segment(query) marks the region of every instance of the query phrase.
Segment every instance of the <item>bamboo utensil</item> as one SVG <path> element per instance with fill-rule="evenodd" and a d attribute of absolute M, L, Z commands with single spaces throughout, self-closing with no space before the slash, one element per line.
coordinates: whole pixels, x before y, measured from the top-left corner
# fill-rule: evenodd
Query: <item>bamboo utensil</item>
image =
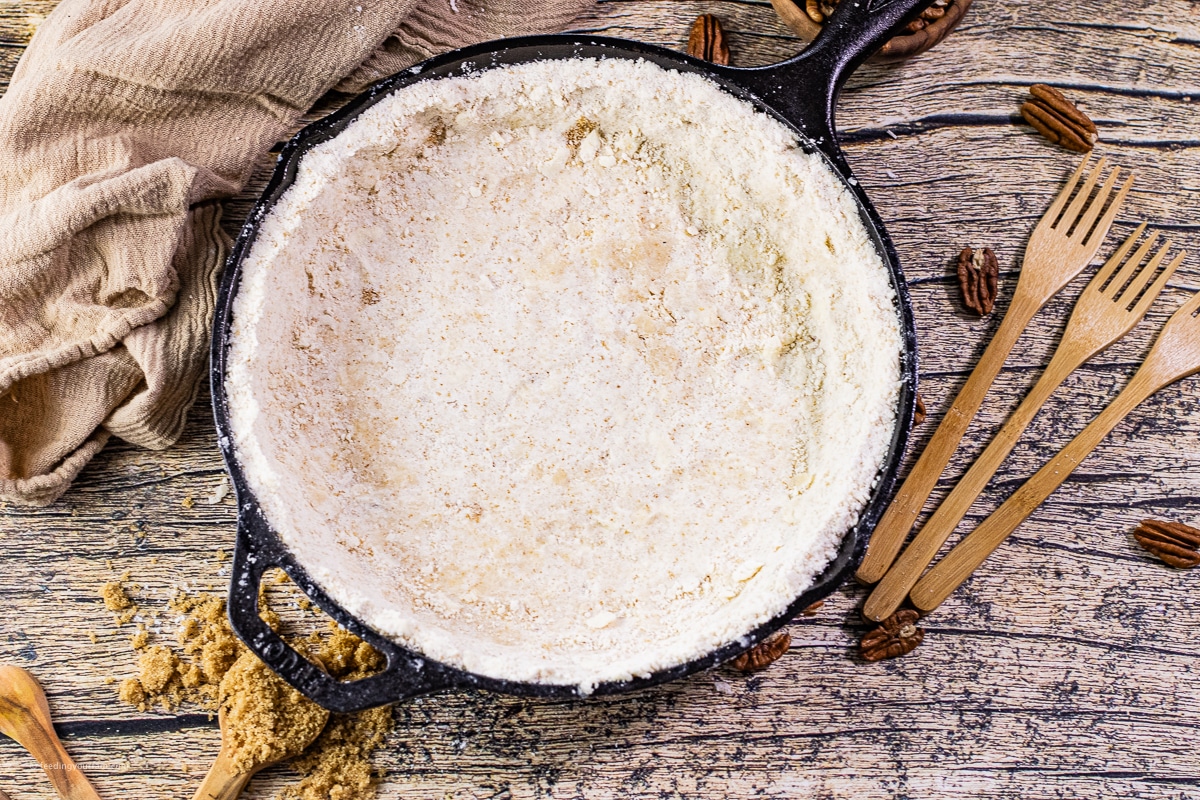
<path fill-rule="evenodd" d="M 218 716 L 222 745 L 217 758 L 194 796 L 193 800 L 236 800 L 254 775 L 266 768 L 301 754 L 317 738 L 325 724 L 324 720 L 305 741 L 296 741 L 294 747 L 271 758 L 265 758 L 252 764 L 249 768 L 239 770 L 235 765 L 240 760 L 229 731 L 226 706 L 222 705 Z M 324 719 L 328 719 L 327 711 Z M 276 731 L 278 735 L 284 732 Z"/>
<path fill-rule="evenodd" d="M 1169 319 L 1142 365 L 1119 395 L 1078 435 L 971 533 L 960 542 L 913 587 L 910 598 L 919 609 L 926 611 L 934 609 L 968 577 L 1071 473 L 1088 454 L 1138 405 L 1156 392 L 1181 379 L 1200 371 L 1200 291 L 1194 295 Z"/>
<path fill-rule="evenodd" d="M 222 745 L 217 757 L 195 795 L 193 800 L 236 800 L 254 775 L 272 764 L 264 763 L 254 769 L 240 772 L 233 766 L 235 755 L 229 741 L 226 710 L 222 706 L 218 716 Z"/>
<path fill-rule="evenodd" d="M 54 730 L 45 693 L 31 673 L 17 666 L 0 666 L 0 731 L 22 745 L 40 764 L 58 793 L 65 800 L 101 800 L 94 788 L 65 750 Z"/>
<path fill-rule="evenodd" d="M 1043 404 L 1072 371 L 1120 339 L 1137 325 L 1186 255 L 1183 251 L 1164 268 L 1159 268 L 1173 244 L 1169 241 L 1156 252 L 1152 252 L 1159 234 L 1151 233 L 1132 256 L 1128 256 L 1147 226 L 1143 223 L 1126 240 L 1081 293 L 1060 343 L 1042 376 L 992 441 L 888 571 L 864 604 L 863 617 L 878 621 L 892 615 L 992 477 Z"/>
<path fill-rule="evenodd" d="M 1112 198 L 1120 170 L 1115 168 L 1092 198 L 1092 194 L 1107 163 L 1103 157 L 1093 166 L 1078 193 L 1074 192 L 1090 160 L 1085 158 L 1037 225 L 1027 247 L 1021 272 L 1009 310 L 977 365 L 875 529 L 856 577 L 863 583 L 876 583 L 887 572 L 930 493 L 952 456 L 1014 344 L 1037 311 L 1077 276 L 1096 254 L 1133 182 L 1132 172 Z"/>

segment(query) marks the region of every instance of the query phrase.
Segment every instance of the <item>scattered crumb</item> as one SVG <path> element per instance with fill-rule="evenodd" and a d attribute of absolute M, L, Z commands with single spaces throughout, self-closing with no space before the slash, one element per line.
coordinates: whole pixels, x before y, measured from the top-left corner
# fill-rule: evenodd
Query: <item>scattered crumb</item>
<path fill-rule="evenodd" d="M 200 701 L 201 706 L 214 711 L 217 706 L 217 687 L 244 647 L 237 639 L 229 625 L 226 615 L 224 598 L 215 595 L 203 594 L 192 596 L 181 594 L 171 601 L 171 610 L 185 616 L 179 630 L 178 640 L 185 654 L 196 663 L 203 677 L 199 687 L 203 696 Z"/>
<path fill-rule="evenodd" d="M 144 649 L 148 645 L 149 633 L 144 625 L 139 625 L 138 630 L 131 636 L 130 641 L 132 647 L 136 650 Z"/>
<path fill-rule="evenodd" d="M 194 506 L 195 502 L 191 495 L 187 495 L 181 502 L 182 507 L 187 510 L 191 510 Z"/>
<path fill-rule="evenodd" d="M 112 685 L 116 683 L 115 677 L 111 675 L 104 677 L 104 683 L 107 685 Z"/>
<path fill-rule="evenodd" d="M 109 571 L 113 571 L 114 567 L 113 563 L 111 559 L 106 559 L 105 561 L 106 567 Z"/>
<path fill-rule="evenodd" d="M 384 666 L 384 656 L 367 643 L 330 621 L 328 636 L 314 634 L 308 638 L 310 645 L 316 646 L 317 657 L 331 675 L 339 679 L 354 680 L 364 678 L 381 670 Z"/>
<path fill-rule="evenodd" d="M 118 612 L 128 609 L 134 605 L 132 601 L 126 593 L 124 587 L 120 581 L 106 582 L 101 589 L 101 596 L 107 609 L 114 612 Z"/>
<path fill-rule="evenodd" d="M 98 636 L 95 631 L 88 631 L 86 635 L 92 644 L 98 644 Z"/>
<path fill-rule="evenodd" d="M 227 476 L 223 476 L 220 482 L 214 488 L 212 492 L 203 502 L 207 505 L 215 505 L 221 503 L 229 493 L 231 487 Z"/>
<path fill-rule="evenodd" d="M 138 607 L 129 596 L 128 591 L 124 584 L 128 579 L 128 572 L 119 580 L 105 583 L 101 588 L 100 595 L 106 608 L 114 613 L 116 622 L 118 626 L 124 625 L 133 619 L 138 612 Z M 128 587 L 132 589 L 137 587 Z"/>
<path fill-rule="evenodd" d="M 229 555 L 226 550 L 221 549 L 216 550 L 216 559 L 218 563 L 223 563 L 229 559 Z"/>
<path fill-rule="evenodd" d="M 156 646 L 148 649 L 139 659 L 140 676 L 139 680 L 142 687 L 150 694 L 161 694 L 178 676 L 179 659 L 175 653 L 165 646 Z"/>

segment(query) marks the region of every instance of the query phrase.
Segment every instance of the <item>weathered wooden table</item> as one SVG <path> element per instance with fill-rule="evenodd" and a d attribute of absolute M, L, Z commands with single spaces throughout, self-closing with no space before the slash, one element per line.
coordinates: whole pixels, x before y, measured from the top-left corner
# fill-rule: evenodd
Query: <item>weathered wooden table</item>
<path fill-rule="evenodd" d="M 1148 515 L 1194 522 L 1200 515 L 1200 377 L 1164 391 L 1131 417 L 952 600 L 925 621 L 927 642 L 906 658 L 872 665 L 856 658 L 861 588 L 843 588 L 817 615 L 792 624 L 793 650 L 767 672 L 750 678 L 722 669 L 635 696 L 583 702 L 545 702 L 468 692 L 435 695 L 397 707 L 397 728 L 381 758 L 383 798 L 582 797 L 1200 797 L 1200 572 L 1174 572 L 1148 557 L 1131 541 L 1131 526 Z M 910 281 L 921 335 L 923 392 L 931 417 L 912 442 L 919 448 L 981 351 L 999 316 L 979 321 L 961 313 L 952 259 L 963 245 L 989 244 L 1001 258 L 1003 311 L 1028 233 L 1076 159 L 1013 121 L 1027 85 L 1040 81 L 1063 87 L 1098 121 L 1104 153 L 1138 173 L 1138 184 L 1101 255 L 1143 218 L 1200 251 L 1200 5 L 1188 0 L 1065 0 L 1058 2 L 978 0 L 959 30 L 936 50 L 899 66 L 868 65 L 853 79 L 838 112 L 849 159 L 889 225 Z M 178 446 L 160 454 L 112 443 L 61 501 L 45 511 L 6 507 L 0 514 L 0 661 L 25 666 L 45 683 L 66 744 L 106 798 L 188 798 L 218 747 L 217 726 L 202 715 L 141 714 L 119 705 L 105 678 L 133 673 L 132 650 L 96 597 L 100 584 L 129 569 L 154 603 L 179 585 L 220 588 L 226 578 L 215 553 L 230 546 L 236 514 L 232 502 L 184 508 L 184 499 L 208 496 L 223 474 L 205 391 Z M 1028 433 L 970 517 L 979 521 L 1112 397 L 1145 353 L 1153 332 L 1186 292 L 1200 285 L 1200 256 L 1191 256 L 1142 327 L 1069 379 Z M 579 22 L 578 28 L 681 47 L 695 15 L 713 11 L 725 20 L 736 64 L 768 63 L 800 47 L 765 1 L 607 0 Z M 1081 278 L 1039 316 L 1001 376 L 954 467 L 958 475 L 1046 364 Z M 0 81 L 6 80 L 51 0 L 8 0 L 0 5 Z M 51 796 L 34 761 L 7 739 L 0 741 L 0 786 L 18 800 Z M 266 157 L 252 186 L 227 209 L 227 227 L 234 232 L 270 171 Z M 271 798 L 291 775 L 280 767 L 255 779 L 249 797 Z"/>

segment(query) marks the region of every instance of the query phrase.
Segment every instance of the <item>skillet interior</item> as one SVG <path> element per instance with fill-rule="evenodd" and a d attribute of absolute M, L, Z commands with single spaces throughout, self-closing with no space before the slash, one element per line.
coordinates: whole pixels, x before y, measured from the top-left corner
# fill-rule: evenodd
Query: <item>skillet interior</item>
<path fill-rule="evenodd" d="M 363 626 L 337 606 L 311 579 L 284 547 L 263 516 L 233 451 L 224 381 L 232 302 L 237 290 L 240 264 L 254 241 L 259 223 L 294 180 L 299 161 L 310 148 L 337 135 L 363 111 L 396 89 L 419 81 L 534 60 L 586 57 L 642 58 L 667 68 L 705 75 L 739 98 L 746 100 L 792 129 L 807 151 L 822 153 L 858 201 L 865 226 L 890 272 L 898 300 L 905 345 L 899 417 L 878 481 L 857 525 L 844 538 L 837 555 L 809 589 L 793 600 L 783 613 L 733 642 L 702 657 L 640 679 L 598 685 L 597 695 L 627 691 L 667 681 L 727 660 L 785 624 L 793 615 L 840 586 L 861 556 L 867 533 L 878 519 L 891 490 L 910 425 L 915 383 L 915 340 L 907 294 L 892 247 L 874 211 L 828 137 L 820 148 L 799 130 L 822 129 L 822 119 L 790 120 L 759 102 L 735 81 L 739 74 L 727 69 L 716 75 L 709 65 L 654 46 L 594 37 L 556 36 L 509 40 L 501 50 L 489 44 L 452 53 L 381 82 L 335 114 L 305 129 L 285 148 L 272 181 L 244 227 L 223 278 L 213 342 L 212 392 L 221 446 L 237 490 L 241 510 L 229 609 L 236 629 L 263 659 L 309 696 L 338 711 L 365 707 L 448 686 L 476 686 L 512 693 L 551 697 L 575 696 L 577 687 L 513 682 L 472 675 L 408 652 Z M 386 672 L 355 684 L 337 685 L 297 656 L 259 620 L 255 607 L 258 579 L 267 567 L 278 564 L 331 616 L 389 656 Z M 756 70 L 752 82 L 761 84 L 764 73 Z"/>

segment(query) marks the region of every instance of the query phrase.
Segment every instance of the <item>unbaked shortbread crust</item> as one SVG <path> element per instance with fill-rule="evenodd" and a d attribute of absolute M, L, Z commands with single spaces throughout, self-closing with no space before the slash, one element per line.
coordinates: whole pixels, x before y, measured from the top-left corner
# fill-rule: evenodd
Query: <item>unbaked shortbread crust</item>
<path fill-rule="evenodd" d="M 687 662 L 736 639 L 782 611 L 827 564 L 868 499 L 893 433 L 900 380 L 901 333 L 890 279 L 849 195 L 820 158 L 803 152 L 785 127 L 707 81 L 642 62 L 580 59 L 495 68 L 473 76 L 418 82 L 377 103 L 342 133 L 305 155 L 294 184 L 264 219 L 244 266 L 235 307 L 227 380 L 235 445 L 250 485 L 275 529 L 311 575 L 337 602 L 370 626 L 433 659 L 496 678 L 593 687 Z"/>

